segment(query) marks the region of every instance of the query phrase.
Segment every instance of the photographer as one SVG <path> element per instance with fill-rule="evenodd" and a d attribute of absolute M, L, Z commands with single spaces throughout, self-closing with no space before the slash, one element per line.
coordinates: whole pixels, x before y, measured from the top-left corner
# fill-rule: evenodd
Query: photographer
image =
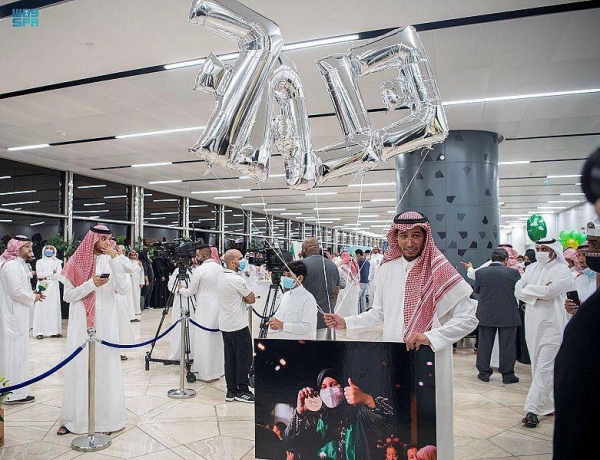
<path fill-rule="evenodd" d="M 307 273 L 307 269 L 305 265 L 302 261 L 295 261 L 288 264 L 289 271 L 284 271 L 281 281 L 282 287 L 287 290 L 283 295 L 281 299 L 280 305 L 276 313 L 269 322 L 270 329 L 278 332 L 273 338 L 280 339 L 303 340 L 301 339 L 316 340 L 316 316 L 318 312 L 315 298 L 302 285 Z"/>
<path fill-rule="evenodd" d="M 196 295 L 197 305 L 193 318 L 200 324 L 208 328 L 215 329 L 219 328 L 219 297 L 217 287 L 218 279 L 224 268 L 211 257 L 211 247 L 204 246 L 196 249 L 196 259 L 198 266 L 193 269 L 190 285 L 187 289 L 180 285 L 179 294 L 188 297 Z M 192 371 L 197 373 L 200 380 L 208 381 L 220 378 L 224 373 L 224 362 L 223 341 L 218 333 L 195 329 L 192 341 L 190 336 L 194 359 Z"/>
<path fill-rule="evenodd" d="M 249 373 L 253 358 L 252 341 L 248 323 L 247 304 L 255 303 L 255 295 L 248 287 L 245 281 L 238 275 L 239 267 L 243 257 L 240 251 L 233 249 L 226 252 L 224 258 L 226 268 L 218 278 L 217 285 L 219 304 L 219 328 L 223 336 L 225 367 L 225 376 L 227 388 L 226 401 L 236 400 L 241 402 L 254 403 L 254 395 L 249 389 Z"/>

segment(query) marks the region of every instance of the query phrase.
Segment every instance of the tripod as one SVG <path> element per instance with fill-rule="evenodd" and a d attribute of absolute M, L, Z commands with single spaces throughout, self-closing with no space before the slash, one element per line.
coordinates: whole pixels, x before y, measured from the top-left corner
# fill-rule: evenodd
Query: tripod
<path fill-rule="evenodd" d="M 278 308 L 277 303 L 277 297 L 279 292 L 283 293 L 283 290 L 280 284 L 280 275 L 272 272 L 272 284 L 270 284 L 269 289 L 263 310 L 258 338 L 266 338 L 268 331 L 268 322 Z"/>
<path fill-rule="evenodd" d="M 192 309 L 195 311 L 195 305 L 192 297 L 186 297 L 187 303 L 187 308 L 185 308 L 182 302 L 182 295 L 177 293 L 179 284 L 183 284 L 187 289 L 190 281 L 189 269 L 182 265 L 179 265 L 177 274 L 162 314 L 155 336 L 155 338 L 159 336 L 165 319 L 173 305 L 176 295 L 179 295 L 182 316 L 190 316 Z M 193 361 L 190 357 L 191 348 L 189 330 L 189 321 L 183 321 L 179 326 L 185 329 L 183 335 L 184 339 L 181 345 L 181 353 L 184 353 L 185 361 L 185 366 L 187 370 L 186 379 L 188 383 L 192 383 L 196 381 L 196 377 L 191 371 L 191 366 Z M 157 342 L 153 342 L 150 351 L 146 352 L 145 361 L 145 370 L 148 371 L 150 362 L 161 362 L 165 365 L 176 364 L 180 364 L 179 360 L 162 359 L 151 357 Z"/>

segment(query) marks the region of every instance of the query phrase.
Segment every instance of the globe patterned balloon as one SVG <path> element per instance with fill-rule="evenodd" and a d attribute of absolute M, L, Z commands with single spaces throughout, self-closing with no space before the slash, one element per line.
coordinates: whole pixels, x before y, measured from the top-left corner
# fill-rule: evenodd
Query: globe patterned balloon
<path fill-rule="evenodd" d="M 527 224 L 527 232 L 530 239 L 535 242 L 546 237 L 547 233 L 547 227 L 545 221 L 541 215 L 534 214 L 529 217 Z"/>

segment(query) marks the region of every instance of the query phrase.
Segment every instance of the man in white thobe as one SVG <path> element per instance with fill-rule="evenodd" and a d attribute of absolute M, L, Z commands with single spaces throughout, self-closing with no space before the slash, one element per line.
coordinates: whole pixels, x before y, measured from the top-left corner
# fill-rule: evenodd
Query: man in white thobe
<path fill-rule="evenodd" d="M 377 271 L 383 260 L 383 253 L 382 255 L 378 246 L 374 246 L 372 249 L 370 258 L 369 260 L 371 265 L 370 268 L 369 280 L 368 289 L 368 296 L 370 300 L 371 305 L 375 296 L 375 291 L 376 283 L 374 282 Z"/>
<path fill-rule="evenodd" d="M 419 212 L 409 211 L 396 216 L 387 237 L 389 248 L 385 254 L 376 279 L 375 298 L 371 309 L 359 315 L 343 318 L 337 315 L 324 314 L 327 326 L 337 329 L 353 329 L 376 326 L 383 323 L 383 341 L 405 342 L 408 349 L 417 349 L 422 345 L 429 345 L 435 353 L 436 423 L 438 458 L 442 460 L 454 459 L 452 384 L 452 344 L 473 331 L 478 323 L 475 314 L 475 301 L 469 299 L 473 289 L 457 272 L 435 245 L 428 219 Z"/>
<path fill-rule="evenodd" d="M 136 250 L 129 251 L 128 257 L 132 265 L 133 269 L 131 280 L 132 290 L 133 303 L 135 315 L 141 315 L 141 290 L 145 283 L 145 275 L 142 263 L 139 259 Z"/>
<path fill-rule="evenodd" d="M 36 262 L 35 269 L 37 275 L 38 291 L 42 292 L 40 285 L 45 286 L 43 293 L 46 297 L 43 302 L 36 302 L 35 306 L 33 328 L 33 335 L 38 339 L 42 339 L 46 336 L 55 337 L 62 337 L 62 325 L 61 300 L 58 277 L 62 269 L 62 261 L 56 257 L 56 247 L 47 244 L 42 251 L 42 258 Z"/>
<path fill-rule="evenodd" d="M 121 261 L 127 282 L 127 291 L 125 295 L 126 299 L 127 312 L 130 322 L 139 322 L 140 320 L 136 318 L 132 288 L 131 280 L 134 272 L 134 268 L 130 260 L 125 254 L 125 247 L 122 245 L 117 245 L 116 250 L 119 260 Z"/>
<path fill-rule="evenodd" d="M 218 279 L 224 268 L 212 259 L 210 247 L 206 246 L 196 249 L 196 259 L 200 265 L 193 271 L 190 284 L 187 288 L 183 287 L 179 288 L 179 294 L 188 297 L 195 295 L 197 304 L 196 309 L 191 318 L 197 323 L 210 329 L 219 329 L 219 306 L 217 284 Z M 223 340 L 220 333 L 207 331 L 191 326 L 195 333 L 190 338 L 192 346 L 194 359 L 192 371 L 198 374 L 200 380 L 208 381 L 217 379 L 224 375 L 224 359 Z"/>
<path fill-rule="evenodd" d="M 29 328 L 30 306 L 36 302 L 44 299 L 43 295 L 32 290 L 26 261 L 33 258 L 32 244 L 30 240 L 23 236 L 16 236 L 9 241 L 7 249 L 3 254 L 4 261 L 0 269 L 0 281 L 4 295 L 0 302 L 2 310 L 2 331 L 0 335 L 0 352 L 4 368 L 3 375 L 13 385 L 26 381 L 29 373 Z M 28 394 L 28 388 L 24 387 L 11 393 L 4 404 L 19 404 L 32 402 L 35 398 Z"/>
<path fill-rule="evenodd" d="M 123 265 L 111 243 L 110 230 L 102 225 L 97 225 L 88 232 L 75 252 L 66 263 L 59 279 L 64 285 L 64 300 L 70 303 L 67 337 L 67 353 L 71 353 L 88 339 L 87 328 L 94 327 L 96 331 L 96 337 L 116 344 L 120 340 L 118 327 L 117 308 L 124 307 L 118 300 L 118 294 L 126 294 L 127 285 Z M 124 428 L 126 424 L 125 398 L 119 351 L 97 343 L 95 355 L 95 428 L 97 432 L 109 433 Z M 65 368 L 63 399 L 58 436 L 71 432 L 80 434 L 88 432 L 88 346 Z"/>
<path fill-rule="evenodd" d="M 515 296 L 526 304 L 525 315 L 525 337 L 531 360 L 532 383 L 527 396 L 524 409 L 526 415 L 522 422 L 526 427 L 536 427 L 539 422 L 538 416 L 554 413 L 554 362 L 562 341 L 564 328 L 567 322 L 567 314 L 564 307 L 567 291 L 572 290 L 573 276 L 564 258 L 561 243 L 551 238 L 536 242 L 536 262 L 528 266 L 522 277 L 515 286 Z"/>

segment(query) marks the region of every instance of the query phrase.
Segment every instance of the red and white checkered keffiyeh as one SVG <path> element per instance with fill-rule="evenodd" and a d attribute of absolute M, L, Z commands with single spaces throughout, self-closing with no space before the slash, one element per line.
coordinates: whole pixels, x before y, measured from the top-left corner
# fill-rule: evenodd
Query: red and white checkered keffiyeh
<path fill-rule="evenodd" d="M 423 333 L 430 330 L 432 326 L 437 304 L 450 290 L 463 280 L 461 276 L 435 245 L 433 239 L 429 222 L 422 223 L 400 224 L 393 223 L 387 235 L 388 248 L 384 254 L 382 265 L 403 256 L 398 244 L 397 233 L 420 227 L 425 231 L 426 237 L 423 249 L 415 264 L 407 276 L 405 290 L 403 316 L 404 322 L 404 341 L 413 333 Z M 399 215 L 394 219 L 413 220 L 422 219 L 426 216 L 414 211 L 408 211 Z"/>
<path fill-rule="evenodd" d="M 74 253 L 68 260 L 61 273 L 71 283 L 73 287 L 77 287 L 89 280 L 95 275 L 95 266 L 94 245 L 103 235 L 103 233 L 97 233 L 90 229 Z M 82 299 L 85 308 L 87 328 L 95 327 L 95 292 L 93 291 Z M 93 228 L 105 232 L 109 230 L 106 226 L 98 225 Z"/>
<path fill-rule="evenodd" d="M 353 258 L 351 256 L 348 251 L 343 251 L 340 256 L 342 261 L 340 266 L 343 270 L 349 274 L 351 281 L 355 284 L 359 284 L 360 282 L 359 267 L 357 261 Z"/>
<path fill-rule="evenodd" d="M 524 273 L 524 269 L 518 260 L 519 253 L 510 245 L 506 244 L 500 244 L 498 247 L 506 250 L 508 254 L 507 266 L 514 269 L 518 270 L 522 274 Z"/>
<path fill-rule="evenodd" d="M 0 259 L 0 268 L 7 262 L 15 259 L 19 257 L 19 253 L 21 248 L 25 245 L 31 241 L 26 237 L 21 235 L 17 235 L 16 237 L 10 239 L 5 250 L 1 255 L 2 259 Z"/>
<path fill-rule="evenodd" d="M 216 247 L 210 247 L 211 253 L 211 257 L 216 263 L 220 265 L 222 264 L 218 251 Z"/>

